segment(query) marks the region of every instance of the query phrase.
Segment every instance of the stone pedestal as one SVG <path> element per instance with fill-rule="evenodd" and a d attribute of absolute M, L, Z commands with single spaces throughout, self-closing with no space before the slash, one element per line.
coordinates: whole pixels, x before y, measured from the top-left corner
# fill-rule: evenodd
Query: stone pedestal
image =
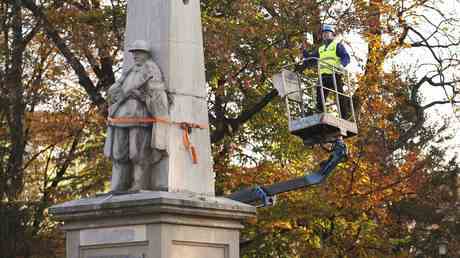
<path fill-rule="evenodd" d="M 239 258 L 239 231 L 242 227 L 241 221 L 255 215 L 255 207 L 224 198 L 182 193 L 156 192 L 142 192 L 137 194 L 121 195 L 103 195 L 98 197 L 68 202 L 50 208 L 50 213 L 54 215 L 55 219 L 65 222 L 64 228 L 66 232 L 67 246 L 67 258 Z"/>

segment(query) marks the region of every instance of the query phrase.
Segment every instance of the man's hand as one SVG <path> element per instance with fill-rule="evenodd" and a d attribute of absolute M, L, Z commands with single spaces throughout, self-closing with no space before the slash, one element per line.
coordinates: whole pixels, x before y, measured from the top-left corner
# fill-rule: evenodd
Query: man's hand
<path fill-rule="evenodd" d="M 310 45 L 307 40 L 303 40 L 302 43 L 302 50 L 307 50 L 310 46 Z"/>

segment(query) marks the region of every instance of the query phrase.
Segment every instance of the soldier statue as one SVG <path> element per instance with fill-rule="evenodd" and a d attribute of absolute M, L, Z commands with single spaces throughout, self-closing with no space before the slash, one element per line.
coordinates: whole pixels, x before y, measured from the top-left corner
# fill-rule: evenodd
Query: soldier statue
<path fill-rule="evenodd" d="M 112 160 L 112 168 L 111 191 L 128 191 L 151 190 L 151 180 L 154 164 L 162 160 L 167 154 L 167 146 L 166 137 L 168 122 L 168 100 L 161 72 L 157 64 L 153 61 L 152 54 L 148 43 L 142 40 L 137 40 L 130 47 L 128 51 L 133 55 L 134 65 L 127 70 L 110 88 L 108 92 L 109 107 L 108 130 L 104 150 L 104 154 Z"/>

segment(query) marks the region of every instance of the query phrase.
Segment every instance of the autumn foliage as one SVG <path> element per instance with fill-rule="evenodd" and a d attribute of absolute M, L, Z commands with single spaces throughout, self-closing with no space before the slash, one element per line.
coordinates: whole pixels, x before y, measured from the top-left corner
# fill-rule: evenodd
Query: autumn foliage
<path fill-rule="evenodd" d="M 247 222 L 241 238 L 241 256 L 249 257 L 436 257 L 439 243 L 448 242 L 449 257 L 460 256 L 460 225 L 458 207 L 458 163 L 455 158 L 447 159 L 445 151 L 449 136 L 445 131 L 451 124 L 440 118 L 433 124 L 428 123 L 428 111 L 442 103 L 458 109 L 459 81 L 454 72 L 459 69 L 459 21 L 434 0 L 392 1 L 380 0 L 360 1 L 201 0 L 211 134 L 217 194 L 226 195 L 242 187 L 274 183 L 313 172 L 329 154 L 323 147 L 304 148 L 300 139 L 288 133 L 285 105 L 273 88 L 271 77 L 284 66 L 298 62 L 306 34 L 312 39 L 306 45 L 313 49 L 321 43 L 319 30 L 323 23 L 333 23 L 361 71 L 355 73 L 354 102 L 358 118 L 359 136 L 347 140 L 349 156 L 326 182 L 320 186 L 280 195 L 276 206 L 258 210 L 258 217 Z M 5 0 L 0 2 L 0 226 L 0 257 L 64 257 L 64 235 L 48 215 L 47 208 L 54 204 L 107 191 L 111 165 L 102 155 L 107 107 L 105 96 L 108 88 L 120 74 L 124 35 L 126 2 L 121 0 L 101 1 L 96 0 L 60 1 Z M 444 96 L 435 100 L 423 92 L 427 88 Z M 357 37 L 364 48 L 348 43 Z M 426 57 L 421 64 L 413 54 Z"/>

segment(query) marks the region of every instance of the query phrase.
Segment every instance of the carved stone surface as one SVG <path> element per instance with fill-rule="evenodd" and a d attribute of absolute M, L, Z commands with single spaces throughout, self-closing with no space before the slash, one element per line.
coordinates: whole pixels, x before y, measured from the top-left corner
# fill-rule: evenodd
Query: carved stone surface
<path fill-rule="evenodd" d="M 129 0 L 128 5 L 128 16 L 125 40 L 126 48 L 132 41 L 141 39 L 151 43 L 155 59 L 162 70 L 167 91 L 172 101 L 169 112 L 170 119 L 173 123 L 168 130 L 168 155 L 166 159 L 155 165 L 155 169 L 161 172 L 153 174 L 153 189 L 175 192 L 192 192 L 209 195 L 214 195 L 214 174 L 212 169 L 211 150 L 209 132 L 208 111 L 206 100 L 207 94 L 206 89 L 202 32 L 200 9 L 200 2 L 196 0 L 191 0 L 186 4 L 180 0 L 169 1 L 161 0 Z M 185 148 L 183 141 L 183 131 L 177 124 L 183 122 L 198 125 L 203 128 L 191 128 L 190 140 L 197 152 L 197 163 L 191 159 L 190 149 Z M 127 52 L 125 55 L 124 69 L 130 66 L 133 61 Z"/>
<path fill-rule="evenodd" d="M 108 131 L 104 151 L 105 155 L 112 159 L 112 191 L 141 190 L 147 190 L 152 189 L 152 174 L 160 172 L 154 170 L 154 166 L 167 156 L 167 139 L 169 104 L 160 69 L 152 58 L 149 44 L 145 41 L 138 40 L 133 42 L 129 50 L 133 55 L 136 61 L 108 91 L 109 104 Z"/>
<path fill-rule="evenodd" d="M 195 257 L 204 258 L 229 258 L 229 246 L 222 244 L 214 244 L 194 242 L 173 241 L 173 248 L 171 254 L 171 258 L 197 258 Z"/>
<path fill-rule="evenodd" d="M 222 197 L 217 197 L 188 193 L 154 192 L 146 191 L 141 193 L 117 195 L 108 194 L 92 198 L 76 200 L 53 206 L 49 210 L 55 219 L 66 221 L 82 220 L 82 227 L 91 228 L 84 224 L 84 217 L 96 217 L 103 220 L 110 216 L 113 220 L 118 216 L 134 215 L 137 213 L 158 213 L 170 211 L 185 214 L 193 214 L 200 213 L 203 217 L 209 212 L 214 217 L 221 217 L 238 220 L 245 219 L 255 213 L 255 207 Z M 70 227 L 68 224 L 64 227 Z M 73 223 L 74 226 L 78 224 Z"/>
<path fill-rule="evenodd" d="M 80 230 L 80 245 L 83 246 L 102 244 L 125 243 L 131 242 L 142 241 L 146 241 L 146 229 L 145 225 L 139 225 L 135 226 L 116 227 L 110 228 Z"/>
<path fill-rule="evenodd" d="M 242 227 L 241 221 L 253 216 L 256 212 L 254 207 L 225 198 L 185 193 L 157 192 L 148 191 L 135 194 L 115 195 L 107 195 L 86 199 L 73 201 L 49 208 L 55 219 L 66 221 L 63 228 L 67 233 L 67 258 L 110 257 L 120 255 L 138 257 L 142 255 L 147 258 L 239 258 L 239 231 Z M 87 236 L 95 232 L 100 236 Z M 107 236 L 111 234 L 118 234 L 118 236 Z M 124 236 L 127 231 L 129 237 Z"/>

